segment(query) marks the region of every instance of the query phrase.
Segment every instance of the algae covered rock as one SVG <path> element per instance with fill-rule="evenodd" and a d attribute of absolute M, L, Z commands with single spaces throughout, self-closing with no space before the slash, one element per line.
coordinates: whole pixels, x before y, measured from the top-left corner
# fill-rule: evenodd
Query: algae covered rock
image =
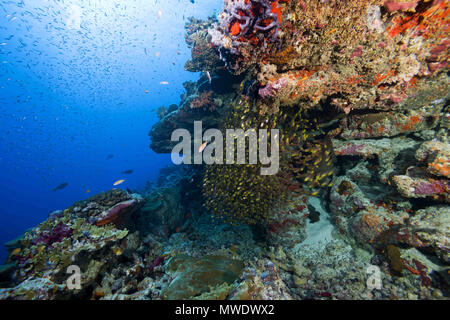
<path fill-rule="evenodd" d="M 220 286 L 224 283 L 232 284 L 240 275 L 244 267 L 244 265 L 242 261 L 229 258 L 225 256 L 216 255 L 206 256 L 199 258 L 183 255 L 172 258 L 168 263 L 167 272 L 173 272 L 173 280 L 164 293 L 165 297 L 170 300 L 179 299 L 186 299 L 195 297 L 210 291 L 210 287 Z"/>
<path fill-rule="evenodd" d="M 447 206 L 433 206 L 420 210 L 410 219 L 409 224 L 411 227 L 412 231 L 419 239 L 423 243 L 423 247 L 430 247 L 440 259 L 446 263 L 450 263 L 450 208 Z"/>
<path fill-rule="evenodd" d="M 411 198 L 432 198 L 436 200 L 441 200 L 446 202 L 450 202 L 449 193 L 450 187 L 450 183 L 445 180 L 440 180 L 428 178 L 428 179 L 412 177 L 405 175 L 399 175 L 393 177 L 393 181 L 398 190 L 404 197 Z"/>
<path fill-rule="evenodd" d="M 444 142 L 433 139 L 435 140 L 428 141 L 422 144 L 416 153 L 416 157 L 417 161 L 421 162 L 426 164 L 428 171 L 432 174 L 443 177 L 450 178 L 450 145 L 448 142 Z"/>

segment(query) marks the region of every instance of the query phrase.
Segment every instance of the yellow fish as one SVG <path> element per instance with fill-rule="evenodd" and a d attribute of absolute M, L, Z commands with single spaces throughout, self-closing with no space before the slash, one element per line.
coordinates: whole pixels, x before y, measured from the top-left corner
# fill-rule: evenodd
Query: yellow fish
<path fill-rule="evenodd" d="M 114 249 L 112 250 L 114 254 L 118 256 L 122 255 L 123 251 L 121 247 L 114 247 L 116 248 L 112 248 Z"/>
<path fill-rule="evenodd" d="M 16 248 L 15 250 L 11 252 L 10 256 L 14 256 L 18 255 L 21 251 L 21 248 Z"/>
<path fill-rule="evenodd" d="M 119 180 L 113 183 L 115 184 L 112 185 L 116 186 L 121 184 L 126 181 L 122 179 L 120 180 Z"/>

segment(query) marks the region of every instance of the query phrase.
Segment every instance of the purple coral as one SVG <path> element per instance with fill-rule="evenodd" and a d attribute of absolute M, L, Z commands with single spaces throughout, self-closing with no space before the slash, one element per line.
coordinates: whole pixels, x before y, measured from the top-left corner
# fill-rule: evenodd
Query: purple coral
<path fill-rule="evenodd" d="M 274 95 L 274 91 L 272 86 L 270 84 L 260 89 L 259 90 L 258 92 L 260 97 L 264 99 L 268 97 L 272 97 Z"/>
<path fill-rule="evenodd" d="M 443 191 L 443 187 L 441 183 L 436 181 L 436 182 L 427 183 L 425 182 L 420 182 L 417 186 L 416 185 L 414 190 L 416 194 L 420 195 L 424 195 L 427 196 L 441 193 Z"/>
<path fill-rule="evenodd" d="M 71 235 L 73 231 L 68 225 L 61 222 L 49 231 L 45 231 L 40 234 L 33 242 L 33 244 L 44 244 L 48 246 L 50 246 L 54 243 L 60 242 Z"/>
<path fill-rule="evenodd" d="M 288 85 L 288 80 L 284 78 L 280 78 L 282 79 L 278 79 L 275 83 L 266 85 L 265 87 L 261 88 L 258 92 L 260 97 L 264 99 L 268 97 L 273 97 L 277 91 Z"/>
<path fill-rule="evenodd" d="M 334 152 L 339 155 L 356 155 L 363 149 L 365 145 L 363 144 L 361 145 L 354 144 L 347 146 L 345 149 L 337 151 Z"/>

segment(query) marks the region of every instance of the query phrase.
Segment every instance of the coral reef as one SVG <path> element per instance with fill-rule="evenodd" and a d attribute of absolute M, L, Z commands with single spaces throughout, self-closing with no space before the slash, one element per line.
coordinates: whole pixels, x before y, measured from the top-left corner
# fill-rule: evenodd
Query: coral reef
<path fill-rule="evenodd" d="M 69 294 L 66 284 L 61 281 L 66 275 L 66 270 L 70 265 L 89 266 L 88 271 L 82 275 L 83 282 L 88 286 L 95 280 L 97 274 L 104 271 L 106 261 L 115 261 L 126 245 L 123 240 L 130 232 L 123 226 L 124 221 L 123 216 L 130 215 L 139 208 L 143 198 L 136 194 L 128 194 L 118 188 L 77 203 L 63 211 L 58 211 L 50 214 L 49 219 L 24 234 L 18 242 L 17 247 L 11 252 L 7 262 L 15 265 L 9 279 L 19 285 L 10 291 L 0 292 L 0 296 L 8 296 L 20 298 L 63 298 Z M 39 286 L 48 287 L 49 292 L 45 293 Z M 38 294 L 38 290 L 42 290 L 42 297 Z"/>
<path fill-rule="evenodd" d="M 184 69 L 202 74 L 197 82 L 187 82 L 179 104 L 157 109 L 159 120 L 150 130 L 151 148 L 157 153 L 170 153 L 175 143 L 171 141 L 171 133 L 178 128 L 193 130 L 194 121 L 202 121 L 203 130 L 252 129 L 279 129 L 279 172 L 271 176 L 259 175 L 263 164 L 249 164 L 250 150 L 246 152 L 244 164 L 228 165 L 215 164 L 163 169 L 155 184 L 135 195 L 115 189 L 80 202 L 65 210 L 52 213 L 46 221 L 8 244 L 9 258 L 0 269 L 0 299 L 60 299 L 75 298 L 111 300 L 184 299 L 448 299 L 450 260 L 449 159 L 448 60 L 449 2 L 440 0 L 395 1 L 373 0 L 226 0 L 218 19 L 211 17 L 204 21 L 193 18 L 186 24 L 186 41 L 193 54 Z M 66 268 L 77 264 L 82 272 L 82 290 L 68 290 Z M 378 272 L 380 287 L 369 287 L 370 270 Z"/>
<path fill-rule="evenodd" d="M 224 0 L 223 10 L 219 17 L 219 22 L 209 30 L 213 46 L 219 49 L 221 57 L 236 74 L 242 73 L 248 65 L 261 59 L 268 48 L 276 44 L 280 45 L 279 31 L 282 20 L 282 6 L 290 1 L 288 0 Z M 260 49 L 265 47 L 265 51 Z"/>
<path fill-rule="evenodd" d="M 312 107 L 320 102 L 328 101 L 340 111 L 347 113 L 351 110 L 364 109 L 380 110 L 409 109 L 422 97 L 430 101 L 436 97 L 429 88 L 432 80 L 441 93 L 449 87 L 444 77 L 440 76 L 447 66 L 448 41 L 446 37 L 448 20 L 448 7 L 446 1 L 416 1 L 413 13 L 401 9 L 395 10 L 397 3 L 372 0 L 360 1 L 329 1 L 325 4 L 317 1 L 292 1 L 225 1 L 223 11 L 219 17 L 219 23 L 209 29 L 213 44 L 232 71 L 237 75 L 250 70 L 258 80 L 261 87 L 259 92 L 263 100 L 258 102 L 263 110 L 270 113 L 278 110 L 279 105 L 293 105 L 301 103 L 305 107 Z M 265 27 L 260 26 L 259 21 L 264 21 Z"/>
<path fill-rule="evenodd" d="M 240 76 L 242 81 L 239 89 L 230 87 L 229 92 L 239 93 L 224 104 L 220 114 L 199 115 L 209 128 L 214 125 L 218 128 L 241 127 L 245 130 L 255 127 L 267 129 L 276 128 L 281 129 L 282 170 L 286 176 L 274 178 L 255 178 L 256 167 L 225 168 L 214 166 L 206 168 L 204 193 L 208 209 L 220 217 L 240 215 L 240 222 L 267 221 L 272 208 L 280 202 L 266 190 L 272 190 L 285 198 L 295 189 L 305 189 L 305 182 L 310 185 L 304 191 L 317 194 L 317 188 L 328 187 L 332 173 L 332 144 L 326 141 L 331 137 L 338 141 L 384 137 L 388 138 L 432 129 L 437 126 L 445 95 L 448 90 L 445 55 L 447 48 L 445 28 L 447 5 L 439 1 L 421 1 L 412 6 L 391 2 L 375 1 L 329 1 L 325 4 L 310 1 L 224 0 L 223 10 L 217 22 L 212 18 L 205 22 L 191 19 L 187 27 L 187 43 L 191 46 L 202 46 L 204 50 L 193 50 L 191 64 L 197 65 L 196 71 L 212 71 L 218 81 L 223 77 L 218 62 L 214 68 L 205 61 L 217 61 L 218 55 L 234 76 Z M 192 109 L 215 110 L 211 91 L 203 90 L 203 83 L 197 83 L 197 89 L 189 89 L 187 95 L 195 94 L 191 99 L 184 99 Z M 168 130 L 158 127 L 169 124 L 169 118 L 152 128 L 152 147 L 159 152 L 164 152 L 155 144 L 161 141 L 167 147 Z M 336 155 L 367 152 L 362 143 L 350 145 L 346 149 L 335 145 Z M 170 123 L 170 129 L 185 126 L 188 122 L 175 118 Z M 381 148 L 375 152 L 386 154 L 385 166 L 396 157 Z M 185 114 L 191 125 L 195 114 Z M 446 181 L 441 183 L 441 194 L 446 192 Z M 445 171 L 445 164 L 438 163 L 438 167 Z M 386 171 L 385 181 L 392 172 Z M 243 204 L 244 195 L 248 205 Z M 226 181 L 217 178 L 226 176 Z M 212 58 L 214 49 L 217 57 Z M 205 40 L 210 41 L 210 48 Z"/>
<path fill-rule="evenodd" d="M 443 274 L 448 268 L 447 261 L 448 232 L 446 228 L 449 180 L 448 175 L 448 45 L 448 1 L 400 1 L 226 0 L 217 21 L 196 22 L 201 32 L 205 54 L 196 52 L 192 60 L 198 62 L 196 71 L 213 70 L 218 82 L 224 75 L 221 71 L 224 65 L 241 85 L 228 88 L 237 94 L 226 103 L 216 124 L 218 129 L 239 128 L 246 130 L 255 128 L 280 129 L 280 173 L 272 177 L 262 177 L 257 175 L 258 166 L 244 165 L 231 166 L 213 165 L 205 166 L 202 190 L 206 210 L 232 224 L 254 224 L 269 244 L 289 253 L 270 256 L 280 266 L 281 272 L 292 272 L 295 259 L 306 259 L 312 267 L 316 261 L 330 261 L 330 267 L 311 272 L 300 272 L 282 280 L 289 285 L 289 297 L 322 299 L 373 298 L 439 298 L 448 293 L 448 282 Z M 310 241 L 309 226 L 323 223 L 323 212 L 310 204 L 307 196 L 320 197 L 330 212 L 329 223 L 324 230 L 333 229 L 333 240 L 329 240 L 324 248 L 338 248 L 336 255 L 329 259 L 324 257 L 323 250 L 315 247 L 316 255 L 304 257 L 297 248 Z M 370 265 L 379 266 L 384 274 L 384 286 L 379 292 L 368 292 L 364 286 L 352 286 L 349 282 L 347 291 L 333 283 L 330 269 L 337 268 L 339 257 L 348 260 L 338 267 L 347 277 L 363 277 L 364 270 Z M 211 61 L 215 51 L 216 67 L 206 66 L 206 56 Z M 220 287 L 221 294 L 231 291 L 230 284 Z M 357 272 L 351 265 L 356 256 L 359 264 Z M 254 288 L 254 282 L 239 289 Z M 436 256 L 440 264 L 432 264 Z"/>

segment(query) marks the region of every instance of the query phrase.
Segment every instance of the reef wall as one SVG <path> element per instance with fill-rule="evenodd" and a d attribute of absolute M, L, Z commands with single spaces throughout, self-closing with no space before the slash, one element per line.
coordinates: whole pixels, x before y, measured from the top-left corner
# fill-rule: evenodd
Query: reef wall
<path fill-rule="evenodd" d="M 187 42 L 192 46 L 192 59 L 185 65 L 188 71 L 203 71 L 212 81 L 206 83 L 206 76 L 197 83 L 196 87 L 212 86 L 228 76 L 239 84 L 227 89 L 229 98 L 222 107 L 221 118 L 210 122 L 210 112 L 200 116 L 191 110 L 184 117 L 183 125 L 190 129 L 194 120 L 207 119 L 207 128 L 280 129 L 280 172 L 276 177 L 260 178 L 256 166 L 234 166 L 210 165 L 198 169 L 204 171 L 203 195 L 206 209 L 214 215 L 232 223 L 254 224 L 265 227 L 270 243 L 291 247 L 304 240 L 305 217 L 311 216 L 301 196 L 320 196 L 338 233 L 358 246 L 382 256 L 389 261 L 392 252 L 404 253 L 412 247 L 438 258 L 442 266 L 434 268 L 442 278 L 443 266 L 448 266 L 449 232 L 449 122 L 448 95 L 449 1 L 392 1 L 238 0 L 226 0 L 218 20 L 201 21 L 193 20 L 187 27 Z M 426 273 L 432 271 L 416 258 L 398 259 L 397 270 L 408 270 L 428 283 Z M 162 118 L 158 126 L 171 120 Z M 167 132 L 163 144 L 169 146 Z M 187 99 L 182 97 L 182 107 Z"/>

